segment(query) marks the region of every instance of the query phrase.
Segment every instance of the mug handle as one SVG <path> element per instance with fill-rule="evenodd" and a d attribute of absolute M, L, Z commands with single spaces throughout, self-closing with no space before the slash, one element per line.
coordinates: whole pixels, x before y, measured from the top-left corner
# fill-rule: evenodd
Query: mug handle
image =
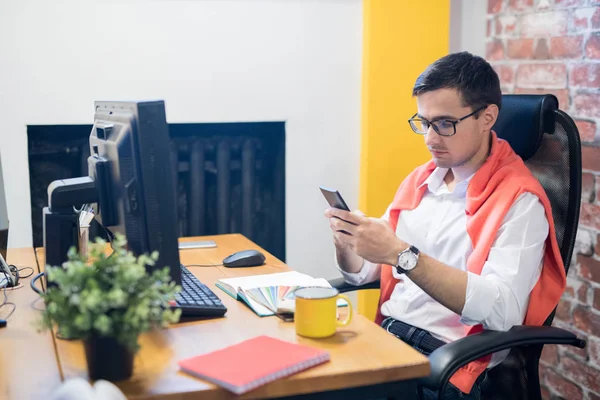
<path fill-rule="evenodd" d="M 336 320 L 337 327 L 338 326 L 345 326 L 349 324 L 351 322 L 353 313 L 352 303 L 348 297 L 342 294 L 338 294 L 336 298 L 336 302 L 337 302 L 337 298 L 341 298 L 345 300 L 347 303 L 349 312 L 345 320 L 341 321 L 340 320 Z"/>

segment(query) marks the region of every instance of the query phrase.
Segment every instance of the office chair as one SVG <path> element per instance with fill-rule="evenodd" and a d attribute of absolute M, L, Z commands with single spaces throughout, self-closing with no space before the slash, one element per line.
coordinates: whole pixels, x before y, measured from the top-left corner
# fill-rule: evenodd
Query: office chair
<path fill-rule="evenodd" d="M 551 95 L 503 95 L 501 111 L 493 128 L 499 137 L 508 141 L 516 153 L 520 155 L 545 190 L 550 200 L 560 251 L 567 274 L 570 264 L 578 226 L 581 194 L 581 146 L 578 129 L 571 118 L 564 112 L 558 109 L 558 99 Z M 586 343 L 571 332 L 551 326 L 556 308 L 541 327 L 515 326 L 506 332 L 486 331 L 466 337 L 438 348 L 429 357 L 431 368 L 430 376 L 420 381 L 420 385 L 439 391 L 441 399 L 450 378 L 458 369 L 472 361 L 501 350 L 512 349 L 504 362 L 488 370 L 488 375 L 482 385 L 482 398 L 491 400 L 502 399 L 526 400 L 541 399 L 541 393 L 538 368 L 542 349 L 545 344 L 564 344 L 584 348 Z M 342 292 L 379 287 L 379 281 L 362 286 L 350 286 L 340 278 L 330 282 Z"/>

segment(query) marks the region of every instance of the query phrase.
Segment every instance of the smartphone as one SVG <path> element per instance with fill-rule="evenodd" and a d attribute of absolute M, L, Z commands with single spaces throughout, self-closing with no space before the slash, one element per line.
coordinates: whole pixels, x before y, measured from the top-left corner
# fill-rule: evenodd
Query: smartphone
<path fill-rule="evenodd" d="M 216 242 L 211 240 L 207 240 L 205 241 L 199 241 L 183 242 L 179 242 L 179 249 L 188 249 L 207 248 L 213 248 L 217 247 Z"/>
<path fill-rule="evenodd" d="M 346 211 L 350 211 L 350 210 L 346 203 L 340 194 L 337 190 L 324 187 L 320 186 L 320 189 L 326 199 L 331 207 L 341 209 Z"/>

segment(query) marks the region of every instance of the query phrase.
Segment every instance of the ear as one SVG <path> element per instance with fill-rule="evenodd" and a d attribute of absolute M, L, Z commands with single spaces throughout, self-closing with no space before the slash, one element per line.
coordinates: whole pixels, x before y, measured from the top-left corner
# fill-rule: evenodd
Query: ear
<path fill-rule="evenodd" d="M 495 123 L 498 117 L 499 109 L 497 105 L 491 103 L 486 109 L 482 111 L 482 113 L 479 118 L 482 123 L 482 130 L 488 132 L 489 132 Z"/>

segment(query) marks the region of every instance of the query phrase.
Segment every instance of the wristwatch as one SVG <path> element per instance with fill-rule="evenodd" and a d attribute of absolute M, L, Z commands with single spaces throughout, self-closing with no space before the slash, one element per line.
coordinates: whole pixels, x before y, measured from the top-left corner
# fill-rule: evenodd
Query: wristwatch
<path fill-rule="evenodd" d="M 396 271 L 397 269 L 398 274 L 403 274 L 408 272 L 414 269 L 418 262 L 420 252 L 415 246 L 411 246 L 407 249 L 406 249 L 398 254 L 398 262 L 396 266 Z"/>

